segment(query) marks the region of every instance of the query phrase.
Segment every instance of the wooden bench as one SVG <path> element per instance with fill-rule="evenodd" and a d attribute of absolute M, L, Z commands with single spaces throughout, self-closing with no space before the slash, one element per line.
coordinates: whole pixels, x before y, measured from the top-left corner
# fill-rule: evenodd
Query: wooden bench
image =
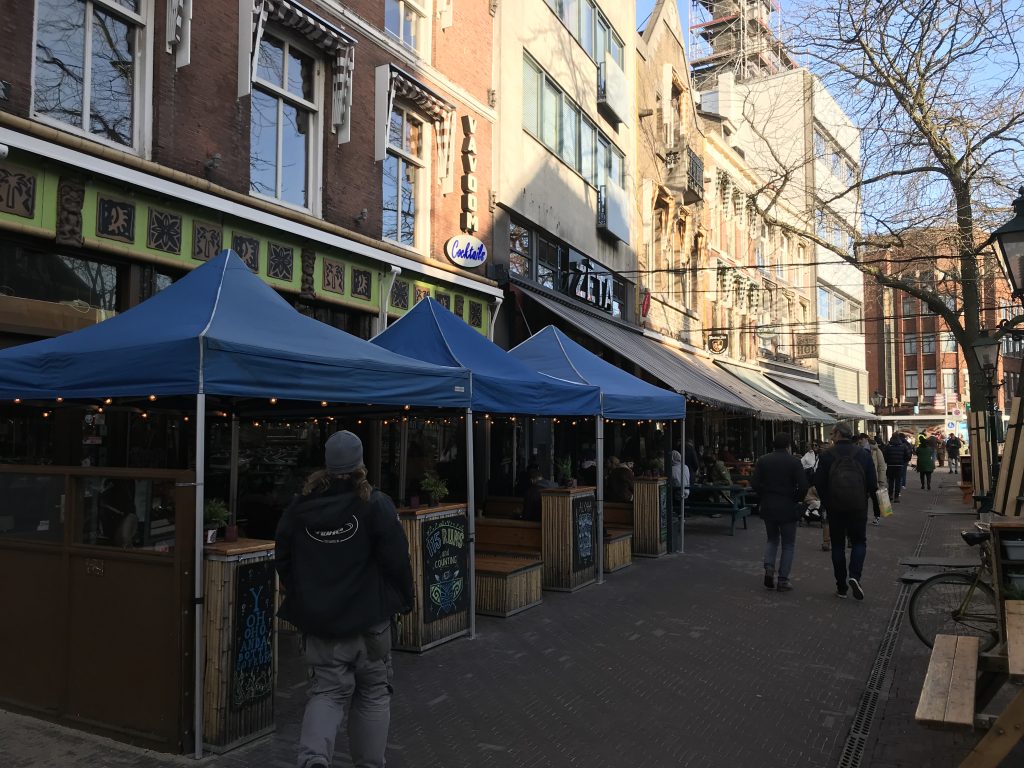
<path fill-rule="evenodd" d="M 934 726 L 974 728 L 975 710 L 979 647 L 979 638 L 940 634 L 936 636 L 915 716 L 918 722 Z"/>
<path fill-rule="evenodd" d="M 542 532 L 540 523 L 533 521 L 511 520 L 498 518 L 476 517 L 476 552 L 481 553 L 511 555 L 541 560 L 542 556 Z"/>
<path fill-rule="evenodd" d="M 521 520 L 523 511 L 523 499 L 519 497 L 488 496 L 484 503 L 484 515 L 489 518 L 510 519 Z"/>
<path fill-rule="evenodd" d="M 604 559 L 603 570 L 607 573 L 611 573 L 627 567 L 632 564 L 632 549 L 633 531 L 632 527 L 612 525 L 606 525 L 604 535 Z"/>
<path fill-rule="evenodd" d="M 542 600 L 542 562 L 521 557 L 483 554 L 477 554 L 475 563 L 476 583 L 476 613 L 486 615 L 508 617 L 540 604 Z"/>

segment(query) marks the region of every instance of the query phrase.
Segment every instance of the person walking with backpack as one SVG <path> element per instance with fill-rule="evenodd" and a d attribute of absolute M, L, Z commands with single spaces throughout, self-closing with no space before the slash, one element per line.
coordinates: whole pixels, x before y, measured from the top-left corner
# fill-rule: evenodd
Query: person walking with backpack
<path fill-rule="evenodd" d="M 956 434 L 951 433 L 946 441 L 946 450 L 949 461 L 949 473 L 959 473 L 959 457 L 962 446 L 962 442 Z"/>
<path fill-rule="evenodd" d="M 902 475 L 911 454 L 910 448 L 902 437 L 900 433 L 894 433 L 889 442 L 884 448 L 883 453 L 887 465 L 886 474 L 890 499 L 893 503 L 899 503 L 902 486 Z"/>
<path fill-rule="evenodd" d="M 390 659 L 392 615 L 411 610 L 415 600 L 408 542 L 391 499 L 367 483 L 361 440 L 348 430 L 334 433 L 325 444 L 325 468 L 311 475 L 278 524 L 275 559 L 285 596 L 278 615 L 302 631 L 305 660 L 311 672 L 311 685 L 299 736 L 298 768 L 327 768 L 332 764 L 337 731 L 348 708 L 348 732 L 353 765 L 368 768 L 383 768 L 389 727 L 392 671 Z"/>
<path fill-rule="evenodd" d="M 773 441 L 774 451 L 759 458 L 756 463 L 751 479 L 751 486 L 759 496 L 759 513 L 764 522 L 767 540 L 764 552 L 764 587 L 782 592 L 791 591 L 790 574 L 794 555 L 797 526 L 801 513 L 799 503 L 806 495 L 809 485 L 800 460 L 791 454 L 791 436 L 787 433 L 777 433 Z M 781 558 L 778 564 L 778 584 L 775 583 L 776 564 L 781 538 Z"/>
<path fill-rule="evenodd" d="M 864 600 L 864 592 L 861 583 L 866 552 L 866 534 L 868 498 L 877 489 L 877 477 L 870 453 L 853 442 L 854 432 L 848 423 L 838 422 L 831 431 L 833 447 L 822 453 L 814 479 L 814 484 L 828 511 L 833 568 L 836 584 L 836 596 L 846 598 L 850 592 L 858 600 Z M 847 564 L 846 547 L 847 537 L 852 544 Z"/>

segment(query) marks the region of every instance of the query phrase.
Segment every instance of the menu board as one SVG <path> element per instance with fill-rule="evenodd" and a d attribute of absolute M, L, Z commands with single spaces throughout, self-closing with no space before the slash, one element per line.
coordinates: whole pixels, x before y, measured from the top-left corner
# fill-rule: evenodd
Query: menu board
<path fill-rule="evenodd" d="M 573 571 L 577 571 L 594 566 L 594 557 L 596 514 L 596 497 L 591 494 L 581 494 L 573 497 L 572 502 Z"/>
<path fill-rule="evenodd" d="M 267 559 L 239 565 L 236 572 L 236 584 L 233 653 L 231 671 L 231 707 L 237 710 L 250 703 L 272 695 L 274 674 L 273 629 L 273 605 L 275 574 L 273 560 Z"/>
<path fill-rule="evenodd" d="M 668 538 L 669 512 L 669 504 L 668 483 L 659 483 L 658 489 L 659 497 L 659 542 L 666 542 Z"/>
<path fill-rule="evenodd" d="M 468 567 L 468 547 L 467 520 L 463 512 L 457 515 L 422 522 L 423 598 L 423 622 L 426 624 L 466 610 L 468 606 L 468 592 L 466 579 Z"/>

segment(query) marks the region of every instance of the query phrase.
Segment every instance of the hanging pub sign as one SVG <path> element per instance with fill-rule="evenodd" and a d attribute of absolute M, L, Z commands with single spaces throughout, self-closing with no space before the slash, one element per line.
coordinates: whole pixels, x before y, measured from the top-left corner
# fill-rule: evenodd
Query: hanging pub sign
<path fill-rule="evenodd" d="M 445 242 L 444 249 L 449 261 L 458 266 L 470 269 L 483 265 L 487 258 L 487 252 L 484 243 L 474 235 L 462 234 L 453 237 Z"/>
<path fill-rule="evenodd" d="M 274 677 L 273 619 L 274 615 L 272 601 L 275 594 L 275 572 L 273 559 L 239 565 L 236 574 L 236 584 L 233 655 L 231 669 L 231 707 L 237 710 L 252 702 L 265 698 L 273 693 Z"/>
<path fill-rule="evenodd" d="M 467 610 L 468 596 L 466 581 L 468 557 L 467 540 L 467 522 L 464 513 L 423 522 L 422 528 L 424 625 Z"/>
<path fill-rule="evenodd" d="M 777 326 L 769 324 L 769 325 L 758 326 L 755 330 L 755 333 L 759 339 L 767 341 L 774 339 L 778 334 L 778 330 Z"/>
<path fill-rule="evenodd" d="M 794 358 L 801 359 L 816 358 L 818 355 L 818 344 L 817 335 L 813 333 L 796 333 L 794 336 Z"/>
<path fill-rule="evenodd" d="M 715 334 L 710 334 L 707 339 L 707 349 L 714 354 L 722 354 L 728 349 L 729 343 L 729 338 L 728 334 L 720 333 Z"/>
<path fill-rule="evenodd" d="M 594 547 L 596 515 L 596 500 L 593 494 L 579 494 L 572 499 L 573 571 L 593 567 L 594 561 Z"/>
<path fill-rule="evenodd" d="M 651 302 L 651 291 L 646 289 L 643 292 L 641 302 L 641 317 L 646 318 L 649 314 Z"/>

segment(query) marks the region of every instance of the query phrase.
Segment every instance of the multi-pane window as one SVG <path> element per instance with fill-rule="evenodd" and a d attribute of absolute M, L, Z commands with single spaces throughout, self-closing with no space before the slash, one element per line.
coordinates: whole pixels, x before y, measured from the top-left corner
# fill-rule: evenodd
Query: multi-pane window
<path fill-rule="evenodd" d="M 925 354 L 933 354 L 935 351 L 935 334 L 923 334 L 921 337 L 921 351 Z"/>
<path fill-rule="evenodd" d="M 830 294 L 827 289 L 818 286 L 817 293 L 817 313 L 820 318 L 828 319 L 830 315 Z"/>
<path fill-rule="evenodd" d="M 510 249 L 509 262 L 509 269 L 511 273 L 527 278 L 532 278 L 532 255 L 531 248 L 532 238 L 530 230 L 525 227 L 514 222 L 510 221 L 509 226 L 509 245 Z"/>
<path fill-rule="evenodd" d="M 426 11 L 423 3 L 412 0 L 385 0 L 385 29 L 405 45 L 415 51 L 419 51 L 423 43 L 423 38 L 425 31 L 425 23 Z"/>
<path fill-rule="evenodd" d="M 568 261 L 567 252 L 565 248 L 556 243 L 544 238 L 538 238 L 537 263 L 537 282 L 550 289 L 563 291 L 562 276 L 566 275 L 568 270 Z"/>
<path fill-rule="evenodd" d="M 143 0 L 38 0 L 37 8 L 33 106 L 33 115 L 54 120 L 104 141 L 133 148 L 139 145 L 140 62 L 144 31 Z"/>
<path fill-rule="evenodd" d="M 310 210 L 315 207 L 316 185 L 314 179 L 318 170 L 315 166 L 319 145 L 320 119 L 318 79 L 319 62 L 315 57 L 288 40 L 264 32 L 260 45 L 251 98 L 250 159 L 250 191 Z"/>
<path fill-rule="evenodd" d="M 942 352 L 947 353 L 955 353 L 957 350 L 957 345 L 955 337 L 952 333 L 946 332 L 942 337 Z"/>
<path fill-rule="evenodd" d="M 557 84 L 550 78 L 528 57 L 523 58 L 523 127 L 593 185 L 599 187 L 611 181 L 621 187 L 625 186 L 625 156 L 582 112 L 579 106 L 569 99 Z"/>
<path fill-rule="evenodd" d="M 392 112 L 388 130 L 387 154 L 384 161 L 383 176 L 383 238 L 412 248 L 417 246 L 417 221 L 423 215 L 419 210 L 419 198 L 420 177 L 423 172 L 424 124 L 420 117 L 396 105 Z"/>
<path fill-rule="evenodd" d="M 914 355 L 917 351 L 917 337 L 914 335 L 906 335 L 903 344 L 903 350 L 905 355 Z"/>
<path fill-rule="evenodd" d="M 904 375 L 904 389 L 906 398 L 915 400 L 918 396 L 918 375 L 917 371 L 907 371 Z"/>
<path fill-rule="evenodd" d="M 957 393 L 957 373 L 955 369 L 947 369 L 943 368 L 941 372 L 942 380 L 942 391 L 948 395 Z"/>
<path fill-rule="evenodd" d="M 550 8 L 565 24 L 574 38 L 578 41 L 591 58 L 600 63 L 604 61 L 604 55 L 607 51 L 621 68 L 623 64 L 623 56 L 624 44 L 593 0 L 545 0 Z"/>
<path fill-rule="evenodd" d="M 923 370 L 923 394 L 926 396 L 934 396 L 936 393 L 936 370 Z"/>
<path fill-rule="evenodd" d="M 912 298 L 906 297 L 902 299 L 902 315 L 905 319 L 916 314 L 916 301 Z"/>

